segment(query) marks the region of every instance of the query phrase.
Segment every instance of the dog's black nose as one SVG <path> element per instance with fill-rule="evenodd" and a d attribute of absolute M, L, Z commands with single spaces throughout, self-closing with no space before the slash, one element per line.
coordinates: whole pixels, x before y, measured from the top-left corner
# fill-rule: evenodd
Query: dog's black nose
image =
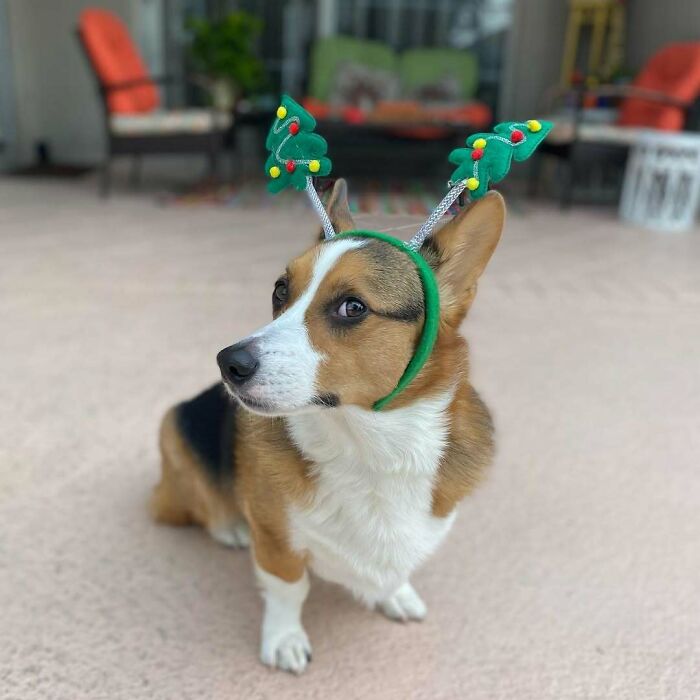
<path fill-rule="evenodd" d="M 226 348 L 219 352 L 217 356 L 217 362 L 224 377 L 233 383 L 241 384 L 252 378 L 258 367 L 258 360 L 243 346 L 235 345 Z"/>

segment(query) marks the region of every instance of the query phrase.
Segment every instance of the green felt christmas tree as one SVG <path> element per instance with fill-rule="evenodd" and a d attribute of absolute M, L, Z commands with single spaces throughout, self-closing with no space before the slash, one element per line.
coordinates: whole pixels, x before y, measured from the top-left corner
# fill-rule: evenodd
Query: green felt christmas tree
<path fill-rule="evenodd" d="M 304 108 L 287 95 L 283 95 L 276 113 L 276 117 L 269 131 L 266 141 L 266 148 L 271 152 L 264 166 L 269 179 L 268 188 L 270 192 L 277 193 L 288 187 L 293 187 L 299 190 L 309 189 L 311 177 L 328 175 L 331 170 L 331 160 L 326 157 L 327 145 L 323 137 L 315 133 L 316 121 Z"/>
<path fill-rule="evenodd" d="M 552 123 L 538 120 L 529 120 L 525 122 L 505 122 L 497 125 L 492 133 L 479 133 L 471 135 L 466 142 L 466 148 L 457 148 L 450 153 L 449 161 L 458 167 L 453 171 L 450 181 L 451 188 L 407 245 L 414 250 L 418 250 L 437 224 L 466 188 L 472 200 L 485 196 L 490 183 L 502 180 L 509 171 L 513 159 L 522 161 L 530 157 L 552 128 Z"/>
<path fill-rule="evenodd" d="M 489 184 L 498 182 L 504 178 L 509 171 L 513 159 L 517 161 L 523 161 L 530 157 L 552 128 L 552 122 L 529 120 L 525 122 L 505 122 L 497 125 L 492 133 L 478 133 L 469 137 L 466 142 L 467 148 L 459 148 L 452 151 L 449 156 L 449 161 L 457 166 L 450 179 L 453 185 L 463 181 L 471 198 L 478 199 L 488 192 Z"/>

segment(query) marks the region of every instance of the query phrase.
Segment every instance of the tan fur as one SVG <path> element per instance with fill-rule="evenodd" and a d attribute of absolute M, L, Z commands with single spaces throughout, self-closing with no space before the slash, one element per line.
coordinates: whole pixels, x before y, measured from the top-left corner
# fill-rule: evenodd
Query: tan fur
<path fill-rule="evenodd" d="M 287 581 L 299 580 L 304 568 L 304 559 L 291 552 L 286 539 L 285 504 L 291 502 L 303 503 L 312 491 L 312 483 L 307 474 L 307 465 L 290 447 L 282 419 L 270 419 L 240 411 L 235 459 L 239 467 L 231 490 L 216 489 L 206 478 L 203 466 L 185 443 L 177 428 L 174 408 L 163 418 L 160 441 L 162 464 L 161 480 L 154 490 L 150 503 L 151 514 L 156 521 L 175 526 L 196 524 L 214 530 L 218 525 L 232 523 L 244 516 L 250 527 L 258 564 L 265 570 Z"/>
<path fill-rule="evenodd" d="M 161 480 L 154 490 L 150 503 L 151 515 L 159 522 L 172 525 L 185 525 L 196 524 L 209 529 L 236 521 L 242 517 L 233 494 L 216 488 L 210 483 L 200 462 L 183 440 L 177 428 L 174 409 L 170 409 L 163 419 L 160 434 L 160 447 L 162 462 Z"/>
<path fill-rule="evenodd" d="M 303 504 L 313 494 L 313 482 L 309 475 L 309 466 L 292 446 L 286 432 L 283 420 L 279 418 L 267 418 L 243 411 L 239 413 L 238 437 L 236 448 L 236 463 L 238 467 L 235 486 L 240 507 L 250 525 L 256 560 L 263 569 L 287 581 L 295 581 L 303 574 L 304 559 L 293 553 L 289 546 L 286 527 L 286 506 L 290 503 Z"/>
<path fill-rule="evenodd" d="M 257 565 L 289 583 L 303 576 L 306 555 L 293 552 L 289 545 L 286 514 L 288 504 L 306 504 L 315 493 L 311 469 L 287 435 L 284 419 L 259 416 L 239 410 L 235 451 L 236 475 L 231 492 L 217 492 L 204 477 L 201 467 L 177 431 L 172 410 L 165 416 L 161 433 L 163 473 L 151 503 L 155 519 L 174 524 L 198 523 L 208 527 L 224 519 L 245 516 L 251 530 Z M 450 439 L 434 486 L 432 510 L 437 517 L 446 517 L 477 482 L 493 455 L 492 426 L 488 411 L 468 381 L 469 365 L 466 341 L 459 335 L 459 327 L 475 296 L 476 282 L 497 244 L 503 222 L 504 207 L 501 197 L 492 193 L 438 231 L 421 251 L 436 271 L 441 297 L 441 319 L 439 336 L 432 355 L 415 381 L 391 404 L 394 409 L 457 386 L 450 408 Z M 409 361 L 422 327 L 423 314 L 408 322 L 374 315 L 350 331 L 329 329 L 326 306 L 337 293 L 352 292 L 368 302 L 370 308 L 391 313 L 410 295 L 402 285 L 420 284 L 411 263 L 391 285 L 385 282 L 381 259 L 364 248 L 348 252 L 323 281 L 307 312 L 306 323 L 312 343 L 326 358 L 318 377 L 320 388 L 339 395 L 342 401 L 367 407 L 394 388 Z M 274 314 L 279 315 L 303 293 L 311 278 L 320 243 L 290 263 L 285 274 L 289 284 L 289 301 Z M 329 207 L 337 232 L 353 228 L 343 184 L 336 185 Z M 404 254 L 397 252 L 392 264 L 406 265 Z"/>
<path fill-rule="evenodd" d="M 439 229 L 424 245 L 421 251 L 437 270 L 441 301 L 441 322 L 456 328 L 464 318 L 475 297 L 477 282 L 499 242 L 505 218 L 505 205 L 501 196 L 494 191 L 464 209 L 452 220 Z"/>
<path fill-rule="evenodd" d="M 329 273 L 319 288 L 316 300 L 307 311 L 306 323 L 314 347 L 330 359 L 320 367 L 318 383 L 322 389 L 327 387 L 340 396 L 343 403 L 350 403 L 370 408 L 377 399 L 391 391 L 398 381 L 410 359 L 420 333 L 420 323 L 392 322 L 377 315 L 371 316 L 349 333 L 330 329 L 326 321 L 325 300 L 333 297 L 336 291 L 344 291 L 352 282 L 352 293 L 366 301 L 370 307 L 379 311 L 388 308 L 387 299 L 383 298 L 368 284 L 366 271 L 368 266 L 367 258 L 362 250 L 346 253 L 343 264 Z"/>
<path fill-rule="evenodd" d="M 490 414 L 474 389 L 468 383 L 464 382 L 459 386 L 450 408 L 451 439 L 439 468 L 438 475 L 433 492 L 432 512 L 437 517 L 445 517 L 451 513 L 459 502 L 472 491 L 482 477 L 485 470 L 492 460 L 494 447 L 492 436 L 493 429 Z"/>
<path fill-rule="evenodd" d="M 339 233 L 356 229 L 355 223 L 350 213 L 347 201 L 347 183 L 342 177 L 335 181 L 335 182 L 332 190 L 325 205 L 326 209 L 328 213 L 336 233 Z M 325 240 L 325 233 L 323 227 L 320 227 L 318 235 L 318 240 Z"/>

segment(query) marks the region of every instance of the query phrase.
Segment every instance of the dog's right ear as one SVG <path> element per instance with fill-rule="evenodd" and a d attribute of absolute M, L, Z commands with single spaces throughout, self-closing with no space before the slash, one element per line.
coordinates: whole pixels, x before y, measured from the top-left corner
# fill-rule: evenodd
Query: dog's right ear
<path fill-rule="evenodd" d="M 477 281 L 491 257 L 500 239 L 505 217 L 505 204 L 501 195 L 494 190 L 461 211 L 425 241 L 420 252 L 435 271 L 440 293 L 442 320 L 452 326 L 457 327 L 466 314 L 476 292 Z"/>
<path fill-rule="evenodd" d="M 347 183 L 342 177 L 335 181 L 333 188 L 326 204 L 326 208 L 336 234 L 357 229 L 350 212 L 347 195 Z M 321 241 L 325 240 L 324 231 L 321 227 L 317 238 Z"/>

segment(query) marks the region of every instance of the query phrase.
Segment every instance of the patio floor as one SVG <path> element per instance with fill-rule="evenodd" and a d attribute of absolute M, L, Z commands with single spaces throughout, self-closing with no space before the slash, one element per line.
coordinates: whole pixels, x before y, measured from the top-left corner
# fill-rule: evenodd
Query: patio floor
<path fill-rule="evenodd" d="M 144 505 L 158 472 L 156 429 L 164 409 L 216 379 L 215 353 L 268 320 L 271 285 L 289 257 L 307 245 L 316 226 L 307 212 L 295 211 L 293 226 L 283 212 L 206 207 L 160 208 L 150 195 L 121 194 L 101 203 L 89 183 L 62 183 L 0 179 L 0 574 L 0 696 L 28 700 L 220 698 L 502 700 L 700 698 L 700 233 L 666 236 L 623 226 L 610 211 L 577 208 L 567 215 L 552 207 L 516 203 L 464 330 L 472 346 L 474 383 L 494 412 L 498 433 L 498 457 L 485 484 L 464 504 L 447 543 L 414 579 L 430 611 L 424 624 L 401 626 L 362 608 L 339 588 L 315 580 L 303 617 L 314 648 L 314 662 L 301 679 L 267 670 L 256 660 L 261 604 L 255 590 L 248 553 L 225 550 L 196 529 L 169 529 L 151 524 Z M 416 221 L 406 217 L 363 217 L 358 223 L 407 235 Z"/>

